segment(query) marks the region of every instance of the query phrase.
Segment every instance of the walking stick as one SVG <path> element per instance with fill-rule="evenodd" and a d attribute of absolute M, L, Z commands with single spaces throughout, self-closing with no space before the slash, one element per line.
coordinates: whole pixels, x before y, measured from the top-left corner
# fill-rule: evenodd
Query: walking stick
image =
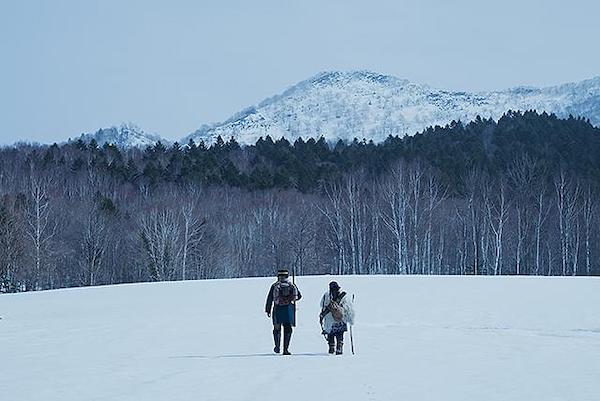
<path fill-rule="evenodd" d="M 299 291 L 296 286 L 295 281 L 295 269 L 296 271 L 295 265 L 292 269 L 292 283 L 294 287 L 295 291 Z M 294 317 L 294 324 L 295 326 L 296 316 L 296 299 L 294 299 L 292 303 L 293 307 Z"/>
<path fill-rule="evenodd" d="M 351 347 L 351 351 L 354 356 L 355 353 L 354 348 L 353 335 L 352 326 L 354 325 L 350 325 L 350 333 Z M 354 305 L 354 293 L 352 296 L 352 301 Z"/>

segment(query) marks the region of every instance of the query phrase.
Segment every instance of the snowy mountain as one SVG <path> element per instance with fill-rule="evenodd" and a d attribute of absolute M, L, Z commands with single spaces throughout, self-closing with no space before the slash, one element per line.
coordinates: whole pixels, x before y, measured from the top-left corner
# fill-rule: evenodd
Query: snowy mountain
<path fill-rule="evenodd" d="M 158 135 L 146 133 L 140 128 L 133 124 L 130 123 L 126 124 L 122 124 L 118 127 L 114 126 L 109 128 L 100 129 L 94 133 L 83 134 L 78 138 L 88 143 L 93 139 L 101 146 L 107 143 L 114 145 L 120 148 L 141 147 L 141 148 L 153 145 L 158 141 L 167 142 Z"/>
<path fill-rule="evenodd" d="M 600 315 L 596 306 L 600 303 L 599 279 L 576 277 L 343 276 L 335 278 L 349 294 L 355 294 L 356 324 L 353 331 L 356 355 L 350 353 L 350 339 L 347 334 L 344 356 L 328 356 L 318 320 L 319 300 L 333 276 L 296 277 L 304 298 L 298 302 L 298 317 L 291 344 L 292 356 L 273 355 L 272 324 L 262 310 L 272 278 L 170 282 L 94 287 L 0 295 L 0 387 L 3 400 L 55 401 L 107 400 L 189 400 L 216 401 L 269 400 L 306 401 L 329 400 L 356 401 L 418 401 L 597 400 L 600 393 Z"/>
<path fill-rule="evenodd" d="M 502 91 L 470 93 L 441 90 L 394 77 L 366 71 L 351 72 L 328 72 L 319 74 L 290 88 L 281 94 L 265 100 L 257 105 L 248 108 L 222 123 L 204 126 L 181 141 L 185 143 L 191 138 L 198 141 L 212 142 L 219 135 L 226 140 L 232 136 L 240 143 L 253 144 L 259 137 L 269 135 L 273 138 L 285 137 L 291 139 L 324 136 L 327 140 L 362 138 L 380 141 L 391 135 L 411 135 L 430 126 L 445 125 L 453 120 L 472 121 L 477 115 L 496 119 L 509 110 L 525 110 L 534 109 L 540 112 L 545 111 L 563 117 L 570 115 L 588 117 L 594 125 L 600 125 L 600 77 L 579 82 L 544 88 L 520 87 Z"/>

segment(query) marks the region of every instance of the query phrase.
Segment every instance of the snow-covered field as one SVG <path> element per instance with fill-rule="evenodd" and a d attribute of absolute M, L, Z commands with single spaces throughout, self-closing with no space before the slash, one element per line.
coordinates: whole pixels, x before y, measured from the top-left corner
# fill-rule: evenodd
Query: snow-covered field
<path fill-rule="evenodd" d="M 503 401 L 600 400 L 600 278 L 522 278 L 379 276 L 338 278 L 343 289 L 356 294 L 355 356 L 347 346 L 343 357 L 328 356 L 318 323 L 318 302 L 332 276 L 298 278 L 298 284 L 305 298 L 298 305 L 298 324 L 292 340 L 291 358 L 272 354 L 271 324 L 262 310 L 271 279 L 246 279 L 125 285 L 0 296 L 0 400 L 54 400 L 257 400 L 418 400 Z"/>

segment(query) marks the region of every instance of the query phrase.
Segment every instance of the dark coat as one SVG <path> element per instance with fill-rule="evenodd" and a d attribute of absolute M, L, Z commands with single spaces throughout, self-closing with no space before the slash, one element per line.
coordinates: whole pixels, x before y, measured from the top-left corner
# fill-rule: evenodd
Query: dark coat
<path fill-rule="evenodd" d="M 290 324 L 295 327 L 296 321 L 296 313 L 295 302 L 291 304 L 287 305 L 273 305 L 274 300 L 273 297 L 275 287 L 277 282 L 272 284 L 268 293 L 265 308 L 265 313 L 271 313 L 272 319 L 274 325 L 279 324 Z M 294 286 L 297 292 L 296 300 L 303 298 L 297 286 Z"/>

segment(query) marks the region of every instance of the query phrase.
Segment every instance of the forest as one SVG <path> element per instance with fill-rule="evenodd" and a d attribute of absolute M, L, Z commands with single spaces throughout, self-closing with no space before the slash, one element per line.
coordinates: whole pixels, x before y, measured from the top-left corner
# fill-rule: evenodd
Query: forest
<path fill-rule="evenodd" d="M 598 192 L 600 181 L 600 130 L 582 118 L 559 118 L 545 113 L 509 111 L 497 121 L 478 118 L 470 123 L 454 122 L 444 127 L 435 126 L 413 136 L 391 136 L 381 143 L 358 139 L 328 144 L 323 138 L 289 140 L 262 138 L 250 147 L 219 138 L 213 143 L 158 144 L 144 149 L 123 149 L 80 140 L 50 145 L 18 144 L 0 149 L 0 293 L 69 287 L 152 281 L 267 276 L 284 267 L 298 274 L 435 274 L 454 275 L 600 275 L 599 211 Z"/>

